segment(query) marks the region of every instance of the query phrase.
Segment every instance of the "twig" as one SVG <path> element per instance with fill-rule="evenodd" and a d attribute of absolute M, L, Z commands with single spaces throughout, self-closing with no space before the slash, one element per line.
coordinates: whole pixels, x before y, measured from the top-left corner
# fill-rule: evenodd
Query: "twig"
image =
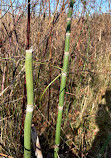
<path fill-rule="evenodd" d="M 8 158 L 15 158 L 2 153 L 0 153 L 1 156 Z"/>

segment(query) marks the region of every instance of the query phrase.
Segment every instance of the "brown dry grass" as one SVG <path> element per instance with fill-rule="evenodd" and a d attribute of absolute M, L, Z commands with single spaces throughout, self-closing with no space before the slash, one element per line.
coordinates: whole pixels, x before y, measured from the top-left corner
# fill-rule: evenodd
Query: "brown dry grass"
<path fill-rule="evenodd" d="M 92 154 L 92 157 L 96 157 L 106 138 L 111 131 L 110 127 L 111 127 L 110 115 L 111 111 L 110 105 L 111 83 L 110 70 L 111 72 L 111 28 L 111 15 L 102 14 L 87 18 L 73 19 L 72 22 L 71 41 L 70 50 L 70 62 L 66 91 L 64 109 L 62 124 L 61 141 L 60 152 L 68 156 L 70 151 L 73 156 L 75 155 L 82 158 Z M 23 84 L 24 68 L 23 71 L 26 43 L 26 23 L 27 19 L 24 15 L 16 25 L 16 29 L 18 37 L 18 45 L 15 36 L 14 31 L 12 37 L 5 42 L 0 55 L 0 63 L 1 61 L 0 70 L 0 87 L 1 91 L 6 90 L 0 97 L 1 107 L 0 106 L 1 113 L 0 124 L 1 126 L 0 141 L 3 146 L 0 146 L 2 152 L 14 157 L 21 157 L 23 152 L 20 140 L 22 103 L 23 95 Z M 43 153 L 47 154 L 54 146 L 55 129 L 57 114 L 57 110 L 59 93 L 60 79 L 56 80 L 51 86 L 50 115 L 50 121 L 47 121 L 48 92 L 46 92 L 40 103 L 40 97 L 46 87 L 49 83 L 49 50 L 48 37 L 50 29 L 48 18 L 44 19 L 39 17 L 31 19 L 31 45 L 34 45 L 34 83 L 35 101 L 33 118 L 32 122 L 36 125 L 37 132 L 40 137 Z M 54 66 L 62 67 L 62 63 L 64 50 L 64 46 L 66 22 L 66 16 L 64 13 L 59 19 L 59 20 L 52 30 L 52 42 L 51 44 L 52 48 L 52 81 L 60 73 L 60 69 L 53 67 Z M 13 23 L 10 14 L 8 18 L 4 17 L 2 20 L 7 28 L 8 32 L 13 29 Z M 4 41 L 7 35 L 6 30 L 2 26 L 2 40 Z M 80 35 L 81 29 L 83 30 L 75 48 L 74 47 L 79 35 Z M 111 149 L 107 149 L 105 153 L 110 151 Z M 44 39 L 46 35 L 46 41 Z M 87 19 L 85 26 L 84 24 Z M 88 27 L 90 28 L 88 32 Z"/>

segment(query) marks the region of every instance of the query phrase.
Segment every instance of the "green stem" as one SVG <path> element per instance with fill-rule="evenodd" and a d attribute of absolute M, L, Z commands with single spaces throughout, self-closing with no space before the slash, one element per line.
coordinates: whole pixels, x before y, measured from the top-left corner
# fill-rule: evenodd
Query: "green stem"
<path fill-rule="evenodd" d="M 67 27 L 66 32 L 65 47 L 64 59 L 63 64 L 63 70 L 61 80 L 60 92 L 59 97 L 58 115 L 57 120 L 56 129 L 55 142 L 54 157 L 55 158 L 59 157 L 58 156 L 60 141 L 60 133 L 61 129 L 62 113 L 64 101 L 64 97 L 66 84 L 66 78 L 68 66 L 69 58 L 69 53 L 70 39 L 71 23 L 71 19 L 73 8 L 74 0 L 71 0 L 70 5 L 70 6 L 67 19 Z"/>
<path fill-rule="evenodd" d="M 25 62 L 26 76 L 26 80 L 27 96 L 27 104 L 26 115 L 25 119 L 24 132 L 24 158 L 30 158 L 31 156 L 31 126 L 32 120 L 33 104 L 34 100 L 33 87 L 33 77 L 32 62 L 32 50 L 26 50 L 26 58 Z"/>

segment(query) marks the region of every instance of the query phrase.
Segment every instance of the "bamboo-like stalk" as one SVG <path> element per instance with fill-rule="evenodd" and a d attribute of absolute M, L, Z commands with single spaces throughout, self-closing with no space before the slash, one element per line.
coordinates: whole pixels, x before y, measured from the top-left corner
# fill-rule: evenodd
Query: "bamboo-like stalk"
<path fill-rule="evenodd" d="M 58 115 L 57 120 L 56 129 L 55 142 L 54 157 L 55 158 L 59 157 L 58 156 L 60 141 L 60 134 L 61 128 L 62 114 L 64 101 L 64 97 L 66 84 L 66 79 L 68 66 L 69 58 L 69 52 L 70 40 L 71 24 L 71 18 L 73 10 L 73 8 L 74 0 L 71 0 L 70 2 L 70 6 L 67 18 L 67 25 L 66 32 L 65 47 L 64 57 L 63 66 L 63 70 L 61 80 L 60 92 L 59 97 Z"/>
<path fill-rule="evenodd" d="M 28 19 L 27 24 L 27 44 L 26 49 L 29 50 L 30 44 L 30 0 L 28 0 L 28 17 L 27 21 Z M 26 100 L 27 102 L 26 95 L 26 76 L 24 76 L 24 93 L 23 100 L 22 113 L 22 118 L 21 120 L 22 124 L 23 129 L 24 127 L 24 110 L 26 106 Z M 22 146 L 24 142 L 23 140 L 22 133 L 22 128 L 21 130 L 21 137 L 20 135 L 21 142 Z M 27 55 L 27 52 L 26 53 Z"/>
<path fill-rule="evenodd" d="M 33 104 L 34 100 L 33 85 L 33 77 L 32 62 L 32 50 L 26 50 L 25 68 L 26 70 L 26 80 L 27 96 L 27 102 L 26 115 L 25 119 L 24 132 L 24 158 L 30 158 L 31 156 L 31 124 L 32 120 Z"/>

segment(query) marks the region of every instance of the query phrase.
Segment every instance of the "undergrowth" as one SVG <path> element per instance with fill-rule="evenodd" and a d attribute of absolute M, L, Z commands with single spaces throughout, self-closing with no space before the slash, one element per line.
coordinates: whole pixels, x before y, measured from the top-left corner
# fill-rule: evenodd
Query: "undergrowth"
<path fill-rule="evenodd" d="M 111 33 L 110 25 L 111 21 L 111 15 L 101 14 L 78 19 L 73 19 L 72 22 L 71 38 L 70 53 L 70 65 L 68 70 L 68 74 L 63 115 L 62 126 L 60 152 L 63 155 L 67 157 L 84 157 L 93 158 L 98 156 L 100 150 L 104 144 L 105 141 L 111 132 L 111 83 L 111 78 L 110 74 L 111 70 L 111 45 L 110 41 Z M 41 100 L 40 98 L 46 87 L 50 84 L 49 69 L 49 65 L 51 65 L 51 79 L 54 80 L 61 72 L 64 46 L 65 32 L 65 25 L 66 15 L 62 16 L 52 29 L 52 41 L 51 45 L 52 49 L 52 61 L 49 60 L 49 42 L 48 35 L 44 42 L 40 45 L 39 44 L 44 38 L 48 31 L 48 19 L 40 20 L 39 17 L 31 20 L 31 45 L 34 45 L 33 61 L 34 87 L 34 106 L 33 123 L 35 124 L 37 132 L 39 136 L 43 154 L 46 155 L 53 153 L 55 137 L 55 130 L 57 115 L 57 111 L 59 95 L 60 81 L 60 77 L 51 84 L 49 121 L 48 118 L 47 108 L 49 99 L 49 90 L 48 88 Z M 23 20 L 27 21 L 24 15 L 19 21 L 17 33 L 19 38 L 18 49 L 14 49 L 17 45 L 14 34 L 13 34 L 11 43 L 7 40 L 0 54 L 0 87 L 1 91 L 0 96 L 0 109 L 1 113 L 0 120 L 0 151 L 15 158 L 18 157 L 22 157 L 23 153 L 23 145 L 22 141 L 23 137 L 23 117 L 22 112 L 26 113 L 23 105 L 24 71 L 25 40 L 26 33 Z M 105 149 L 104 154 L 110 157 L 111 148 L 109 142 L 109 146 Z M 6 35 L 5 29 L 3 28 L 2 32 Z M 9 26 L 7 25 L 8 30 L 10 30 Z M 5 38 L 2 33 L 2 38 Z M 3 21 L 6 22 L 4 17 Z"/>

